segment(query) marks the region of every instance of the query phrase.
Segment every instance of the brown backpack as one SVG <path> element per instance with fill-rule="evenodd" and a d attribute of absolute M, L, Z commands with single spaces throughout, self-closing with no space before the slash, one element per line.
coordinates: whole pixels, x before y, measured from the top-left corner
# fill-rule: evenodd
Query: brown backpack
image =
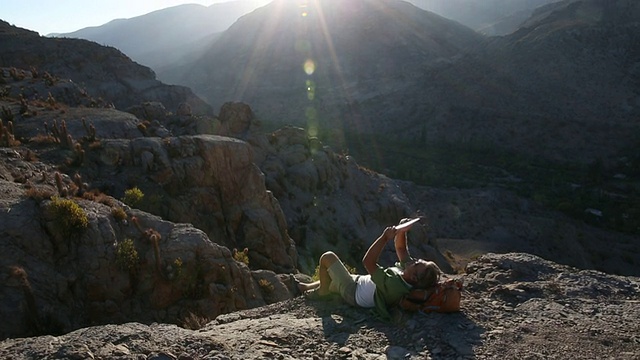
<path fill-rule="evenodd" d="M 441 281 L 431 289 L 415 289 L 406 295 L 402 297 L 399 303 L 400 308 L 408 311 L 417 312 L 440 312 L 444 313 L 453 312 L 458 312 L 460 309 L 460 303 L 463 286 L 462 280 L 456 279 L 446 279 Z"/>

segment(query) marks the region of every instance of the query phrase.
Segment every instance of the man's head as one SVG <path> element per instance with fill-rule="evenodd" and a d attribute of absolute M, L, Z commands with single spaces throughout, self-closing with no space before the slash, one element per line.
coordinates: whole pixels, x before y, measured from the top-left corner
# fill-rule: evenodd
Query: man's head
<path fill-rule="evenodd" d="M 404 271 L 403 278 L 414 287 L 425 289 L 435 285 L 438 281 L 439 277 L 442 272 L 434 262 L 430 261 L 426 261 L 422 259 L 418 259 L 411 263 L 407 264 Z"/>

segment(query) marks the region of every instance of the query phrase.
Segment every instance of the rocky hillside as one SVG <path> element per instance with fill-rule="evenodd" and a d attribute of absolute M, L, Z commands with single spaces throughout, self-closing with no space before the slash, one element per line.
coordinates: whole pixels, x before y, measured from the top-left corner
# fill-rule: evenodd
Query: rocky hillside
<path fill-rule="evenodd" d="M 475 123 L 483 118 L 492 124 L 494 136 L 500 136 L 500 141 L 514 148 L 530 145 L 547 136 L 558 140 L 545 143 L 544 156 L 557 159 L 579 159 L 586 163 L 590 159 L 613 159 L 620 155 L 620 151 L 637 147 L 640 139 L 638 125 L 635 120 L 640 114 L 640 80 L 637 60 L 640 55 L 636 44 L 640 25 L 637 20 L 640 13 L 640 3 L 622 0 L 612 1 L 585 0 L 581 1 L 564 1 L 541 8 L 517 32 L 493 42 L 484 54 L 487 64 L 500 64 L 497 77 L 518 78 L 517 94 L 527 102 L 518 102 L 509 110 L 522 114 L 521 121 L 509 117 L 496 121 L 496 113 L 477 113 Z M 536 128 L 526 126 L 526 122 L 536 124 Z M 528 129 L 527 134 L 517 129 Z"/>
<path fill-rule="evenodd" d="M 606 163 L 614 164 L 637 151 L 639 130 L 637 122 L 639 86 L 636 67 L 638 22 L 627 14 L 637 13 L 640 5 L 632 1 L 584 1 L 564 1 L 536 14 L 519 30 L 508 36 L 491 39 L 482 50 L 470 56 L 427 68 L 412 85 L 401 92 L 392 93 L 360 105 L 360 118 L 376 119 L 375 124 L 388 133 L 397 129 L 396 135 L 421 148 L 440 143 L 449 143 L 453 149 L 498 149 L 556 162 L 589 164 L 601 159 Z"/>
<path fill-rule="evenodd" d="M 211 113 L 211 107 L 195 95 L 190 89 L 180 86 L 169 86 L 156 80 L 154 72 L 148 68 L 135 63 L 120 51 L 85 40 L 73 39 L 54 39 L 42 37 L 35 32 L 15 27 L 0 20 L 0 48 L 4 49 L 0 55 L 0 67 L 15 67 L 22 70 L 34 71 L 43 76 L 47 73 L 56 75 L 49 80 L 54 82 L 58 79 L 66 79 L 71 81 L 95 98 L 106 104 L 111 104 L 121 110 L 145 101 L 159 101 L 174 112 L 182 102 L 187 104 L 198 114 Z M 47 100 L 47 93 L 32 94 L 33 99 Z"/>
<path fill-rule="evenodd" d="M 489 254 L 470 264 L 462 277 L 467 285 L 463 299 L 461 312 L 454 314 L 397 314 L 394 323 L 384 323 L 372 318 L 368 311 L 349 307 L 338 302 L 313 302 L 300 297 L 268 306 L 221 316 L 195 331 L 164 324 L 145 325 L 137 323 L 91 327 L 60 336 L 44 336 L 27 339 L 6 340 L 0 343 L 0 357 L 17 359 L 58 358 L 69 359 L 85 358 L 208 359 L 259 359 L 270 358 L 293 359 L 469 359 L 528 358 L 535 359 L 558 358 L 587 359 L 599 358 L 636 359 L 640 356 L 640 328 L 636 320 L 640 315 L 640 279 L 619 277 L 561 266 L 526 254 Z"/>
<path fill-rule="evenodd" d="M 10 75 L 16 69 L 2 69 L 3 78 L 8 90 L 0 101 L 3 111 L 3 153 L 0 164 L 3 192 L 0 225 L 2 233 L 0 265 L 4 270 L 0 311 L 8 321 L 1 329 L 4 337 L 63 333 L 90 325 L 131 321 L 181 324 L 189 319 L 212 319 L 220 315 L 276 302 L 292 296 L 292 274 L 312 274 L 319 254 L 329 249 L 340 253 L 348 264 L 357 268 L 363 252 L 384 227 L 410 215 L 425 215 L 425 224 L 413 228 L 410 238 L 413 255 L 433 259 L 449 273 L 460 271 L 469 260 L 489 251 L 528 251 L 583 268 L 596 268 L 623 274 L 636 274 L 640 255 L 635 238 L 591 228 L 499 189 L 452 193 L 398 182 L 359 166 L 352 157 L 337 154 L 301 129 L 290 127 L 264 134 L 247 104 L 225 104 L 216 118 L 194 116 L 188 113 L 170 114 L 160 103 L 145 103 L 126 113 L 113 109 L 74 107 L 55 101 L 29 101 L 11 96 L 28 83 L 58 94 L 69 82 L 46 85 L 46 80 L 29 77 L 14 80 Z M 395 255 L 388 248 L 381 259 L 390 263 Z"/>
<path fill-rule="evenodd" d="M 359 164 L 387 175 L 430 186 L 465 188 L 495 186 L 509 189 L 590 224 L 631 234 L 640 234 L 639 170 L 640 138 L 636 39 L 638 3 L 631 1 L 570 0 L 550 3 L 541 7 L 514 32 L 500 38 L 484 38 L 455 23 L 402 2 L 390 1 L 380 8 L 367 1 L 325 1 L 300 8 L 295 2 L 273 3 L 241 19 L 207 50 L 206 58 L 167 72 L 171 82 L 190 85 L 218 107 L 230 99 L 247 101 L 265 129 L 271 131 L 288 124 L 303 128 L 340 153 L 352 154 Z M 465 0 L 454 2 L 415 2 L 419 6 L 453 12 L 452 4 L 472 13 L 497 15 L 541 5 L 546 1 L 486 1 L 477 9 Z"/>
<path fill-rule="evenodd" d="M 58 101 L 28 100 L 15 94 L 27 86 L 42 87 L 53 94 L 75 89 L 66 81 L 50 83 L 31 72 L 11 68 L 0 71 L 6 89 L 1 98 L 4 154 L 0 159 L 3 194 L 0 220 L 3 274 L 0 311 L 8 321 L 1 329 L 3 337 L 65 332 L 92 324 L 130 321 L 179 323 L 191 315 L 211 319 L 223 313 L 264 305 L 288 297 L 291 278 L 300 269 L 312 274 L 317 256 L 328 249 L 341 251 L 350 264 L 357 264 L 350 255 L 367 246 L 384 227 L 415 211 L 393 180 L 359 167 L 353 159 L 335 153 L 316 139 L 308 139 L 302 129 L 290 128 L 267 134 L 256 131 L 258 124 L 247 104 L 226 104 L 216 118 L 191 115 L 185 108 L 178 114 L 169 113 L 160 103 L 143 103 L 126 113 L 113 109 L 73 107 Z M 447 262 L 426 239 L 425 231 L 416 231 L 415 253 L 435 259 L 449 270 Z M 309 220 L 309 215 L 322 214 L 321 218 Z M 11 76 L 18 71 L 25 77 Z"/>

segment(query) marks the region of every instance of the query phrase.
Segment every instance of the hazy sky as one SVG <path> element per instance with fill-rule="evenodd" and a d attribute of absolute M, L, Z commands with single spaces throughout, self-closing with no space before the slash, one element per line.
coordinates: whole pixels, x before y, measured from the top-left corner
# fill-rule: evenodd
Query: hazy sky
<path fill-rule="evenodd" d="M 0 0 L 0 19 L 16 26 L 39 32 L 42 36 L 52 33 L 65 33 L 74 31 L 85 27 L 102 25 L 114 19 L 135 17 L 157 10 L 181 4 L 195 3 L 207 6 L 215 3 L 226 2 L 230 0 L 113 0 L 109 1 L 101 0 Z M 249 2 L 255 0 L 240 0 Z"/>

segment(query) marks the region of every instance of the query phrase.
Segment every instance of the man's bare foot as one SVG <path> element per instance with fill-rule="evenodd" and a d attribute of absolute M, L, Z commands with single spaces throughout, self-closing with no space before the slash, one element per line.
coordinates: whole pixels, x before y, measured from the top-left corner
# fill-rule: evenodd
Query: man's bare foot
<path fill-rule="evenodd" d="M 327 298 L 332 294 L 329 292 L 323 292 L 321 293 L 319 289 L 315 289 L 304 292 L 305 299 L 306 298 L 310 300 L 322 300 Z"/>
<path fill-rule="evenodd" d="M 311 283 L 307 283 L 299 282 L 296 281 L 298 288 L 300 291 L 302 293 L 306 291 L 312 290 L 316 289 L 320 287 L 320 283 L 321 282 L 317 281 Z"/>
<path fill-rule="evenodd" d="M 296 284 L 300 293 L 303 293 L 308 290 L 308 284 L 297 282 Z"/>

